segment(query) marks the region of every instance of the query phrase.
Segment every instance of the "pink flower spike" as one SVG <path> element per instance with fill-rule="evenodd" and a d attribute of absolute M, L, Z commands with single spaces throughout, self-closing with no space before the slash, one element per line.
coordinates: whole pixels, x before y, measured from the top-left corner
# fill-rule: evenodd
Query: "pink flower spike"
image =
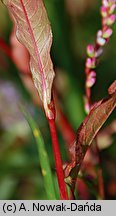
<path fill-rule="evenodd" d="M 105 6 L 102 6 L 101 9 L 101 13 L 102 17 L 107 17 L 108 14 L 107 9 Z"/>
<path fill-rule="evenodd" d="M 111 37 L 109 36 L 111 36 L 113 32 L 112 29 L 110 29 L 110 28 L 106 30 L 103 34 L 103 38 L 107 39 Z"/>
<path fill-rule="evenodd" d="M 93 45 L 88 45 L 87 48 L 87 52 L 88 56 L 92 58 L 92 56 L 93 58 L 95 54 Z"/>
<path fill-rule="evenodd" d="M 109 26 L 113 24 L 114 23 L 116 19 L 116 15 L 115 14 L 111 15 L 109 18 L 108 16 L 107 22 L 108 27 Z"/>

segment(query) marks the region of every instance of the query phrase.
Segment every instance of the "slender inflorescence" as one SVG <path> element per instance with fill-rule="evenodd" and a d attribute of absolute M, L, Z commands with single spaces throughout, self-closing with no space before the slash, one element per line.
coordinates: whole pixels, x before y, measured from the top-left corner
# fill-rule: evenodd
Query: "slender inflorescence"
<path fill-rule="evenodd" d="M 112 26 L 116 19 L 116 15 L 114 13 L 116 6 L 116 0 L 102 0 L 102 5 L 100 9 L 100 11 L 102 19 L 101 18 L 102 25 L 101 29 L 97 32 L 96 41 L 95 40 L 95 45 L 89 44 L 87 47 L 87 56 L 88 56 L 86 60 L 85 69 L 86 78 L 85 87 L 86 94 L 85 99 L 85 110 L 87 114 L 89 113 L 91 105 L 91 87 L 95 84 L 96 80 L 96 74 L 95 69 L 97 65 L 98 61 L 98 59 L 102 53 L 103 52 L 103 48 L 108 42 L 112 34 L 113 30 L 112 31 Z"/>
<path fill-rule="evenodd" d="M 116 0 L 102 0 L 102 5 L 100 9 L 101 17 L 101 28 L 102 29 L 98 30 L 96 38 L 95 45 L 89 44 L 87 47 L 87 56 L 85 67 L 85 73 L 86 77 L 85 88 L 86 95 L 85 96 L 85 110 L 87 114 L 90 112 L 91 106 L 91 89 L 95 83 L 96 81 L 96 74 L 95 69 L 98 63 L 98 60 L 101 55 L 103 52 L 103 47 L 108 43 L 111 36 L 113 32 L 112 27 L 112 26 L 116 19 L 116 15 L 114 13 L 116 6 Z M 101 198 L 104 198 L 104 189 L 102 172 L 101 167 L 98 171 L 98 180 L 100 180 L 100 182 L 98 182 L 99 192 L 99 196 L 100 194 Z M 99 162 L 100 164 L 99 150 L 98 153 Z M 96 142 L 96 148 L 97 146 L 97 140 Z"/>

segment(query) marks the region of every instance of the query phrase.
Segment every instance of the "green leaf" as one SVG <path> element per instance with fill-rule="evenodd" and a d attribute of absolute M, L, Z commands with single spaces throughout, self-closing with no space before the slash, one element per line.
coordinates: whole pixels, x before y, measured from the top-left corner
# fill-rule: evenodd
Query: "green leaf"
<path fill-rule="evenodd" d="M 44 184 L 48 199 L 51 200 L 55 200 L 56 198 L 54 187 L 53 178 L 52 179 L 52 174 L 51 170 L 48 156 L 47 152 L 45 148 L 44 141 L 40 131 L 36 123 L 28 112 L 21 106 L 21 109 L 30 126 L 30 127 L 32 130 L 33 135 L 36 141 L 39 155 L 39 159 L 41 168 L 42 174 L 44 180 Z"/>

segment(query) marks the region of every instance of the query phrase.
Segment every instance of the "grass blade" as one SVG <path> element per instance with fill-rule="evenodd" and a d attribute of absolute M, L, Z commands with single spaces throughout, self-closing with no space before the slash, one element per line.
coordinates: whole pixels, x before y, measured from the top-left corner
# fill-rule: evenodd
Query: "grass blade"
<path fill-rule="evenodd" d="M 30 126 L 30 127 L 32 130 L 33 135 L 36 141 L 39 155 L 39 159 L 41 168 L 42 174 L 44 181 L 44 185 L 47 195 L 48 199 L 51 200 L 55 200 L 56 198 L 54 187 L 53 179 L 52 178 L 52 174 L 49 161 L 48 155 L 46 151 L 43 138 L 39 129 L 36 123 L 29 113 L 21 106 L 21 109 Z"/>

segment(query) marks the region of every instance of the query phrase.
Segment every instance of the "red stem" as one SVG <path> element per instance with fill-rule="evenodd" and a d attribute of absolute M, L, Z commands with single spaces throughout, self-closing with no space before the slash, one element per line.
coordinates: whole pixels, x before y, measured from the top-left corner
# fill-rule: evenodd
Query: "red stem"
<path fill-rule="evenodd" d="M 52 141 L 52 145 L 53 149 L 55 162 L 56 168 L 56 170 L 58 181 L 60 193 L 60 196 L 62 200 L 67 200 L 68 198 L 67 192 L 66 189 L 66 185 L 64 181 L 64 174 L 62 166 L 62 162 L 60 152 L 58 140 L 56 129 L 55 120 L 53 119 L 48 119 L 48 121 L 50 129 L 51 137 Z"/>

